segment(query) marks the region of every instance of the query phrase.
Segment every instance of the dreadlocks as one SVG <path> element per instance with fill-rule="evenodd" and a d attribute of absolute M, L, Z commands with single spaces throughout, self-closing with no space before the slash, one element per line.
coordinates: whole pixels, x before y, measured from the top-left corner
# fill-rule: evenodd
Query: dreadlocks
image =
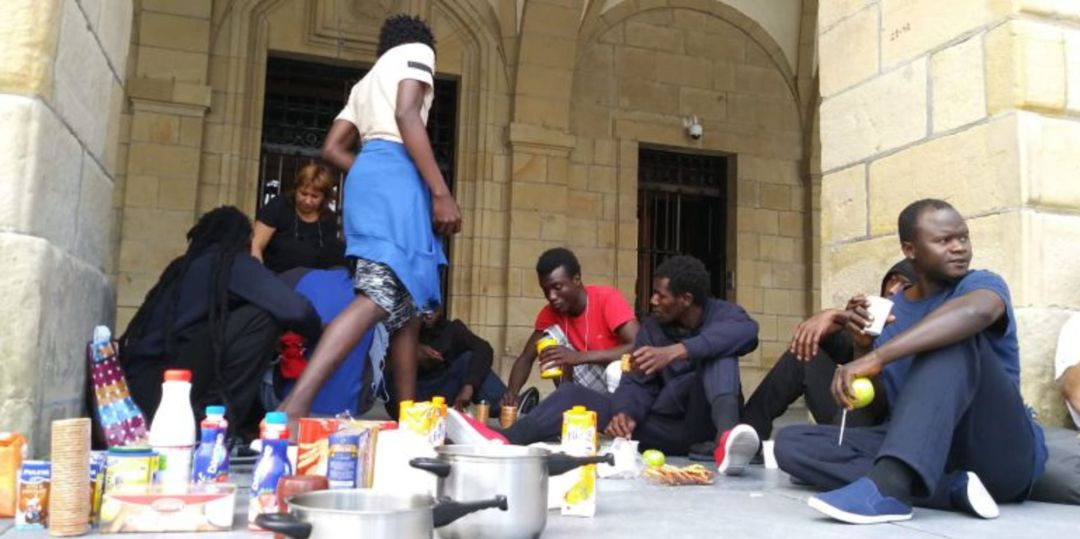
<path fill-rule="evenodd" d="M 177 345 L 173 327 L 178 306 L 180 302 L 184 279 L 192 261 L 207 253 L 212 256 L 209 319 L 213 356 L 212 360 L 222 400 L 226 400 L 221 384 L 220 364 L 224 350 L 225 322 L 228 314 L 229 280 L 236 255 L 249 249 L 252 227 L 249 218 L 234 206 L 223 206 L 207 212 L 187 233 L 188 246 L 184 254 L 174 260 L 168 265 L 155 285 L 147 294 L 143 303 L 131 321 L 126 332 L 120 338 L 121 350 L 130 349 L 144 336 L 148 329 L 146 325 L 152 314 L 163 301 L 166 305 L 164 330 L 165 357 L 169 359 L 175 358 Z"/>

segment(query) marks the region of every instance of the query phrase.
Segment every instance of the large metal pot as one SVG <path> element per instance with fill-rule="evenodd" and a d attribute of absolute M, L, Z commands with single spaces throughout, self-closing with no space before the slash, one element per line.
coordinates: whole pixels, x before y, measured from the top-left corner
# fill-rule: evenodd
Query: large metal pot
<path fill-rule="evenodd" d="M 481 492 L 500 492 L 506 496 L 509 508 L 504 512 L 487 512 L 469 515 L 439 530 L 437 535 L 444 539 L 459 539 L 485 537 L 505 539 L 529 539 L 539 537 L 546 525 L 549 476 L 559 475 L 583 465 L 604 462 L 613 464 L 613 456 L 571 457 L 561 453 L 552 453 L 547 449 L 507 445 L 447 445 L 436 449 L 438 458 L 419 458 L 409 461 L 413 467 L 426 470 L 438 476 L 437 495 L 460 499 L 475 498 Z"/>
<path fill-rule="evenodd" d="M 420 539 L 433 537 L 433 529 L 448 524 L 465 515 L 482 509 L 497 508 L 506 511 L 508 502 L 504 496 L 497 496 L 493 499 L 468 503 L 461 503 L 444 500 L 437 502 L 429 495 L 400 496 L 359 489 L 312 491 L 287 498 L 290 514 L 260 514 L 255 521 L 258 526 L 296 539 L 315 539 L 353 537 L 381 539 Z"/>

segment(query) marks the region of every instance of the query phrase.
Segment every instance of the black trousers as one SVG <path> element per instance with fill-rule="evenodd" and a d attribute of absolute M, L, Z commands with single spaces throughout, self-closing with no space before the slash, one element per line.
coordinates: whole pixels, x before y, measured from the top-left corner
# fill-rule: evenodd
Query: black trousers
<path fill-rule="evenodd" d="M 780 468 L 792 475 L 821 488 L 832 489 L 845 485 L 867 474 L 877 459 L 884 457 L 896 458 L 911 467 L 918 474 L 913 490 L 918 504 L 930 507 L 949 508 L 948 491 L 952 474 L 971 471 L 976 473 L 994 498 L 1001 502 L 1021 501 L 1026 497 L 1033 481 L 1036 448 L 1035 427 L 1021 398 L 1020 391 L 980 336 L 976 336 L 952 345 L 916 356 L 896 400 L 889 422 L 880 426 L 847 429 L 842 447 L 837 445 L 839 430 L 837 426 L 795 426 L 782 429 L 777 435 L 775 453 Z"/>
<path fill-rule="evenodd" d="M 802 396 L 815 422 L 820 425 L 840 425 L 841 409 L 833 399 L 830 388 L 836 366 L 834 359 L 823 351 L 806 362 L 799 360 L 789 351 L 784 353 L 770 370 L 746 403 L 741 420 L 755 429 L 763 441 L 771 436 L 774 420 L 784 414 L 793 402 Z M 848 413 L 847 426 L 871 426 L 881 423 L 889 413 L 884 391 L 877 391 L 878 398 L 869 406 Z"/>
<path fill-rule="evenodd" d="M 187 369 L 192 371 L 192 386 L 191 401 L 197 418 L 203 417 L 207 404 L 226 404 L 229 408 L 228 413 L 238 430 L 258 423 L 261 410 L 258 398 L 261 377 L 273 358 L 280 331 L 276 321 L 262 309 L 246 304 L 230 312 L 225 323 L 223 355 L 220 366 L 220 380 L 213 362 L 210 325 L 205 323 L 190 329 L 178 336 L 176 357 L 171 359 L 139 357 L 125 363 L 125 373 L 133 398 L 151 422 L 161 398 L 163 374 L 166 369 Z"/>
<path fill-rule="evenodd" d="M 720 396 L 733 394 L 740 391 L 737 360 L 732 357 L 706 363 L 692 374 L 698 383 L 691 383 L 685 402 L 685 413 L 681 415 L 660 414 L 652 411 L 636 426 L 633 436 L 639 443 L 639 450 L 658 449 L 671 455 L 686 455 L 692 444 L 715 439 L 717 431 L 712 418 L 710 404 Z M 597 412 L 598 429 L 602 432 L 612 417 L 612 394 L 602 393 L 574 384 L 562 384 L 554 392 L 539 403 L 535 409 L 503 433 L 513 444 L 527 444 L 553 438 L 561 433 L 562 413 L 579 404 Z M 741 405 L 741 398 L 730 400 L 733 406 Z M 731 417 L 738 417 L 738 410 L 732 410 Z"/>

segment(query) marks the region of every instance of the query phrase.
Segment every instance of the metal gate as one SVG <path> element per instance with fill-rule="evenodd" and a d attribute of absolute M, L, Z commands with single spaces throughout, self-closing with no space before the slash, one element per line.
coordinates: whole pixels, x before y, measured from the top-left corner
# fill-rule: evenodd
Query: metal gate
<path fill-rule="evenodd" d="M 640 148 L 639 152 L 638 169 L 639 188 L 638 199 L 638 266 L 635 307 L 640 317 L 648 313 L 654 272 L 657 266 L 670 256 L 681 254 L 693 255 L 704 262 L 711 275 L 711 291 L 714 296 L 724 299 L 727 291 L 726 278 L 728 157 L 694 154 L 647 148 Z"/>

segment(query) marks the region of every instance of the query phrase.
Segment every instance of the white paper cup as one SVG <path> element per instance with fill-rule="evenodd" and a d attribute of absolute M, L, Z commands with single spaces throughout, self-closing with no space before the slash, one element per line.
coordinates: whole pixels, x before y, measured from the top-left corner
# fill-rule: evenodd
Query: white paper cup
<path fill-rule="evenodd" d="M 868 299 L 870 303 L 868 310 L 872 318 L 871 325 L 865 329 L 865 334 L 876 337 L 880 335 L 884 328 L 887 319 L 894 304 L 892 300 L 876 296 L 869 296 Z"/>

